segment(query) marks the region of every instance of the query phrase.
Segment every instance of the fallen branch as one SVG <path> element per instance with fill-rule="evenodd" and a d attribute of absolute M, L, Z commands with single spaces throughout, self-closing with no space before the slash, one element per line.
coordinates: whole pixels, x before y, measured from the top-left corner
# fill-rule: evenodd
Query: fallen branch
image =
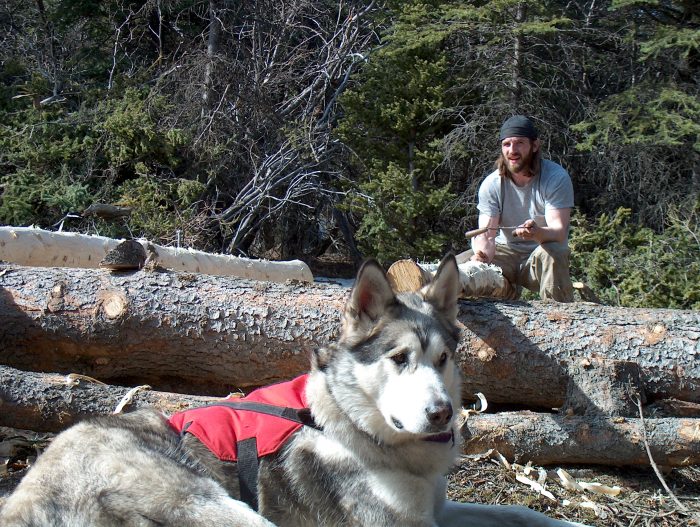
<path fill-rule="evenodd" d="M 641 399 L 637 398 L 636 400 L 639 413 L 639 418 L 642 435 L 643 440 L 648 459 L 656 475 L 664 489 L 679 509 L 685 513 L 691 513 L 685 505 L 680 502 L 667 483 L 656 463 L 649 444 L 642 404 Z"/>

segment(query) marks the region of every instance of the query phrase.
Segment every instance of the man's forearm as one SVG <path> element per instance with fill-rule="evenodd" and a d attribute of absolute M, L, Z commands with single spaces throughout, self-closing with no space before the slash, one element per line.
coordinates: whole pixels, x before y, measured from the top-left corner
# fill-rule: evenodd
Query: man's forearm
<path fill-rule="evenodd" d="M 533 237 L 539 244 L 551 242 L 562 242 L 566 241 L 567 237 L 567 229 L 560 228 L 546 227 L 538 227 L 535 232 Z"/>
<path fill-rule="evenodd" d="M 475 256 L 482 255 L 484 256 L 475 258 L 480 261 L 486 261 L 486 263 L 491 263 L 495 255 L 496 244 L 495 243 L 495 235 L 492 235 L 493 231 L 488 231 L 485 233 L 477 236 L 472 239 L 472 249 L 474 252 Z"/>

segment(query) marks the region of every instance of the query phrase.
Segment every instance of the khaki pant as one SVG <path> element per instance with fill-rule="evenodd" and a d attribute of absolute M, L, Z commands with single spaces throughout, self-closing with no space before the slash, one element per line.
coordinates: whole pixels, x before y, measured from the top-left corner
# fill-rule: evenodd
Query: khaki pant
<path fill-rule="evenodd" d="M 498 292 L 498 297 L 506 299 L 517 299 L 520 295 L 520 291 L 522 287 L 539 293 L 542 300 L 555 300 L 561 302 L 573 302 L 573 287 L 569 274 L 569 259 L 570 251 L 566 243 L 550 242 L 539 245 L 531 254 L 525 254 L 514 251 L 505 245 L 497 244 L 495 256 L 492 263 L 500 267 L 506 279 L 511 285 Z M 457 255 L 457 263 L 463 263 L 469 261 L 474 253 L 471 249 Z"/>

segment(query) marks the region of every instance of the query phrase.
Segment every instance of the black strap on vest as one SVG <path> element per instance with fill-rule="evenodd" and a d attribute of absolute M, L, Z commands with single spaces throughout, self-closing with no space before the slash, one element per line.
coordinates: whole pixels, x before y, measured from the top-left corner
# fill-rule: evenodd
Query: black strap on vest
<path fill-rule="evenodd" d="M 257 485 L 258 481 L 258 467 L 257 439 L 255 437 L 243 440 L 237 442 L 238 470 L 238 475 L 240 494 L 240 499 L 246 503 L 254 510 L 258 511 Z"/>
<path fill-rule="evenodd" d="M 281 418 L 320 430 L 321 428 L 314 421 L 308 408 L 299 409 L 286 407 L 281 407 L 259 402 L 242 401 L 238 402 L 232 401 L 220 401 L 206 406 L 225 406 L 240 410 L 256 412 Z"/>
<path fill-rule="evenodd" d="M 238 475 L 240 494 L 240 499 L 246 503 L 254 510 L 258 510 L 257 486 L 258 480 L 259 462 L 256 437 L 245 439 L 236 442 Z M 259 402 L 243 401 L 219 401 L 205 406 L 225 406 L 239 410 L 256 412 L 281 418 L 320 430 L 320 426 L 315 423 L 308 408 L 297 409 L 293 408 L 276 406 Z"/>

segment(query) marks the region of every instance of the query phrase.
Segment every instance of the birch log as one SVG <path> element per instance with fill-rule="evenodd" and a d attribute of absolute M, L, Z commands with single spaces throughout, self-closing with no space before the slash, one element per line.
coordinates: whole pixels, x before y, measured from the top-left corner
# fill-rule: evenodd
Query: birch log
<path fill-rule="evenodd" d="M 122 241 L 100 236 L 92 236 L 69 232 L 55 232 L 29 227 L 0 227 L 0 260 L 27 266 L 83 268 L 97 268 L 101 260 Z M 160 266 L 173 270 L 278 282 L 293 280 L 312 282 L 313 276 L 307 264 L 298 260 L 276 262 L 278 261 L 256 260 L 228 255 L 208 253 L 187 248 L 173 248 L 150 243 L 146 240 L 138 240 L 146 248 L 151 247 L 155 252 L 156 263 Z"/>
<path fill-rule="evenodd" d="M 150 385 L 161 390 L 216 395 L 286 379 L 307 370 L 310 351 L 338 337 L 341 311 L 349 290 L 333 284 L 282 284 L 187 273 L 157 272 L 112 273 L 101 270 L 0 266 L 0 363 L 26 370 L 82 373 L 109 382 Z M 613 308 L 583 303 L 568 304 L 531 302 L 462 301 L 460 307 L 461 336 L 457 352 L 465 377 L 465 394 L 484 393 L 490 403 L 518 403 L 529 407 L 560 408 L 569 389 L 570 370 L 593 356 L 639 363 L 639 377 L 650 403 L 656 398 L 669 397 L 700 403 L 700 312 L 648 309 Z"/>

